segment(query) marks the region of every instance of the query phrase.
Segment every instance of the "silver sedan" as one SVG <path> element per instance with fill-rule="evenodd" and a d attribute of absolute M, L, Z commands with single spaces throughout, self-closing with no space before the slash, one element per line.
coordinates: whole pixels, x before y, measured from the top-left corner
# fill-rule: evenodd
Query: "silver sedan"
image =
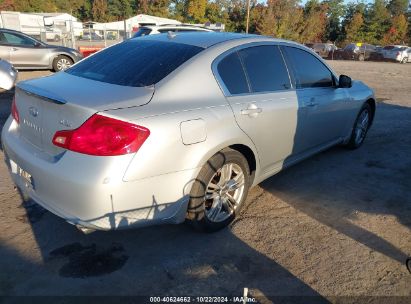
<path fill-rule="evenodd" d="M 151 224 L 188 222 L 201 230 L 214 231 L 227 226 L 239 212 L 250 188 L 287 167 L 332 146 L 341 144 L 353 149 L 362 145 L 375 113 L 375 99 L 372 90 L 360 81 L 353 81 L 347 76 L 337 76 L 317 54 L 300 44 L 261 36 L 224 33 L 178 33 L 173 35 L 161 34 L 132 39 L 108 48 L 80 62 L 66 71 L 51 76 L 17 83 L 11 114 L 2 131 L 2 142 L 7 163 L 13 180 L 22 193 L 69 222 L 83 228 L 106 230 Z"/>
<path fill-rule="evenodd" d="M 83 58 L 83 55 L 76 50 L 71 48 L 46 44 L 21 32 L 7 29 L 0 29 L 0 58 L 9 61 L 15 68 L 20 70 L 27 69 L 48 69 L 56 71 L 56 72 L 64 70 Z"/>

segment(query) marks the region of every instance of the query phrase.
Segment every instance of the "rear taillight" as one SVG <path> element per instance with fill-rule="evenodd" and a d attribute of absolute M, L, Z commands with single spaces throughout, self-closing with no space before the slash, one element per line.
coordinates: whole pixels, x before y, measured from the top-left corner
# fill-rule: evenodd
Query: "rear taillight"
<path fill-rule="evenodd" d="M 112 156 L 128 154 L 137 152 L 150 134 L 150 131 L 146 128 L 123 121 L 96 114 L 92 116 L 78 128 L 73 130 L 67 130 L 57 131 L 52 139 L 53 144 L 59 147 L 84 154 L 100 156 Z"/>
<path fill-rule="evenodd" d="M 19 123 L 19 113 L 17 109 L 15 98 L 15 97 L 14 95 L 11 108 L 11 112 L 12 116 L 17 123 Z"/>

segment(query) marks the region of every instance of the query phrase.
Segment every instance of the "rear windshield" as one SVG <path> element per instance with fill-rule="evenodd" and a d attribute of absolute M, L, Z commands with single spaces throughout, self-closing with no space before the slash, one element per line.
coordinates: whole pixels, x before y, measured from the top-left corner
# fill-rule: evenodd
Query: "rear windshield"
<path fill-rule="evenodd" d="M 136 39 L 132 39 L 101 51 L 87 58 L 65 71 L 66 73 L 77 76 L 103 82 L 125 86 L 140 87 L 153 85 L 165 77 L 185 62 L 203 50 L 203 48 L 190 45 L 171 42 L 156 41 Z"/>

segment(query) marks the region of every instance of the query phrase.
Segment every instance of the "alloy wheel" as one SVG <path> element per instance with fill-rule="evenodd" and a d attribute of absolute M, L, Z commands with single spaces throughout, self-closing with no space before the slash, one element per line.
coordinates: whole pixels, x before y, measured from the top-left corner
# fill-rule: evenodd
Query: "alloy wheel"
<path fill-rule="evenodd" d="M 234 163 L 228 163 L 223 165 L 223 167 L 214 174 L 207 186 L 205 197 L 205 214 L 208 220 L 215 222 L 222 222 L 231 216 L 235 211 L 241 202 L 244 194 L 245 182 L 244 173 L 240 166 Z"/>
<path fill-rule="evenodd" d="M 355 142 L 358 146 L 359 145 L 364 141 L 369 125 L 370 117 L 368 109 L 364 109 L 361 113 L 357 121 L 355 128 Z"/>
<path fill-rule="evenodd" d="M 71 64 L 70 60 L 69 60 L 65 58 L 60 58 L 62 59 L 59 59 L 56 65 L 58 70 L 61 71 L 68 69 L 71 65 Z"/>

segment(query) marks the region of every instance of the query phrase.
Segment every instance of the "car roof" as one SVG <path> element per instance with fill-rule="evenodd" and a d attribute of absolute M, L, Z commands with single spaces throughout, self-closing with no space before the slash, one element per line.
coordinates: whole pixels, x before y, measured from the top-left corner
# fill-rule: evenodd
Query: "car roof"
<path fill-rule="evenodd" d="M 192 24 L 161 24 L 159 25 L 144 25 L 141 27 L 156 28 L 194 28 L 207 29 L 206 27 L 198 25 Z"/>
<path fill-rule="evenodd" d="M 225 32 L 178 32 L 176 33 L 169 34 L 147 35 L 142 37 L 134 38 L 132 39 L 140 39 L 160 41 L 168 42 L 172 42 L 186 44 L 206 48 L 210 47 L 217 44 L 237 39 L 252 39 L 254 40 L 260 38 L 263 40 L 271 39 L 269 40 L 285 41 L 268 37 L 251 34 L 245 34 Z"/>

